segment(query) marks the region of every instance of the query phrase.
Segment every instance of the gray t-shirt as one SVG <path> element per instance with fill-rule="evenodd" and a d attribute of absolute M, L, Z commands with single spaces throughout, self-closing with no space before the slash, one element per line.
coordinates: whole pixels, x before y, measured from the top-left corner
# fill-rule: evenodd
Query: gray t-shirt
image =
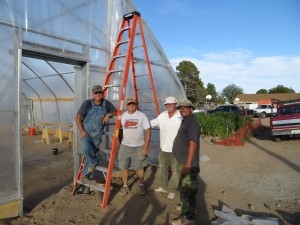
<path fill-rule="evenodd" d="M 145 137 L 145 133 L 144 131 L 149 128 L 150 128 L 150 124 L 148 119 L 146 115 L 138 110 L 133 113 L 134 114 L 129 114 L 127 111 L 122 114 L 121 122 L 123 129 L 123 137 L 122 144 L 127 146 L 134 147 L 140 146 L 144 145 Z"/>

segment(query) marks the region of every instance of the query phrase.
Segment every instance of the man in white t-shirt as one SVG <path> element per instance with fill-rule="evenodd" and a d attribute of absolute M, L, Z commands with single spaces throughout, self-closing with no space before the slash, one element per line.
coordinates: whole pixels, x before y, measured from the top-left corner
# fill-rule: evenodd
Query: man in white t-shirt
<path fill-rule="evenodd" d="M 167 97 L 164 104 L 166 108 L 166 111 L 162 112 L 157 118 L 150 121 L 151 127 L 160 127 L 160 146 L 161 150 L 159 154 L 159 158 L 158 158 L 160 166 L 160 186 L 154 191 L 162 193 L 169 193 L 168 196 L 169 199 L 174 199 L 177 191 L 179 178 L 178 175 L 178 165 L 176 160 L 172 153 L 173 143 L 176 136 L 182 120 L 180 113 L 176 108 L 177 101 L 175 97 Z M 169 167 L 171 170 L 171 176 L 169 180 Z"/>
<path fill-rule="evenodd" d="M 127 98 L 126 103 L 127 111 L 122 114 L 121 122 L 123 130 L 123 137 L 118 153 L 118 164 L 121 171 L 122 176 L 123 186 L 120 191 L 120 195 L 126 196 L 129 193 L 128 182 L 129 169 L 135 170 L 137 175 L 139 179 L 139 188 L 140 186 L 139 195 L 146 195 L 146 190 L 144 182 L 144 168 L 149 164 L 148 155 L 149 144 L 151 137 L 151 129 L 149 121 L 145 114 L 137 110 L 137 104 L 134 98 Z"/>

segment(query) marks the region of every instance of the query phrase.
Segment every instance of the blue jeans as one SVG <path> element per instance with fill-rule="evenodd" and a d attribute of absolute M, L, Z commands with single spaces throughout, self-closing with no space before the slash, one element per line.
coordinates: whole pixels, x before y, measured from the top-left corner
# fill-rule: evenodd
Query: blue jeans
<path fill-rule="evenodd" d="M 85 138 L 81 138 L 82 148 L 82 153 L 85 158 L 84 164 L 85 164 L 83 171 L 83 176 L 85 176 L 88 172 L 88 165 L 91 166 L 96 166 L 97 162 L 97 158 L 96 154 L 98 149 L 99 148 L 94 145 L 95 142 L 94 142 L 92 137 L 87 137 Z"/>

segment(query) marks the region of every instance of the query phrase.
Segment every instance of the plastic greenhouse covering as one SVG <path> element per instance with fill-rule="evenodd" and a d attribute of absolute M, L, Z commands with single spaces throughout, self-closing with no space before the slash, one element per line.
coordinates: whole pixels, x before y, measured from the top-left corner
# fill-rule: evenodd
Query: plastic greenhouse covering
<path fill-rule="evenodd" d="M 22 178 L 22 129 L 41 128 L 46 124 L 50 126 L 57 126 L 57 124 L 69 124 L 69 129 L 73 129 L 74 175 L 77 171 L 77 164 L 81 148 L 74 119 L 77 111 L 83 101 L 91 97 L 91 87 L 96 84 L 103 84 L 115 42 L 123 15 L 137 10 L 130 0 L 111 1 L 107 0 L 53 0 L 49 1 L 31 0 L 1 0 L 0 5 L 0 49 L 1 53 L 0 68 L 0 90 L 1 94 L 0 103 L 0 118 L 2 125 L 0 129 L 0 149 L 1 155 L 0 162 L 0 206 L 13 201 L 19 202 L 19 215 L 22 214 L 23 195 Z M 184 99 L 185 94 L 176 74 L 172 68 L 162 49 L 141 15 L 153 76 L 160 107 L 160 111 L 164 110 L 163 103 L 166 97 L 173 96 Z M 140 100 L 140 110 L 145 112 L 150 119 L 156 116 L 154 105 L 143 105 L 142 102 L 149 102 L 149 94 L 144 94 Z M 151 146 L 152 158 L 155 159 L 157 153 L 159 138 L 158 131 L 153 130 Z M 108 92 L 106 98 L 117 104 L 119 88 L 115 88 L 113 92 Z M 130 80 L 125 97 L 131 96 L 132 85 Z M 137 69 L 144 70 L 143 66 Z"/>

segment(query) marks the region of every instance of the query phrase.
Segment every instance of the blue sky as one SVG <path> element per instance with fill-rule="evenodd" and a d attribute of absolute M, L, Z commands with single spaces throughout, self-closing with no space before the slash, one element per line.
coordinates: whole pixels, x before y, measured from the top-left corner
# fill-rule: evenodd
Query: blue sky
<path fill-rule="evenodd" d="M 206 88 L 207 82 L 215 85 L 217 92 L 221 92 L 228 84 L 235 84 L 243 89 L 244 93 L 251 94 L 263 88 L 268 90 L 279 85 L 290 87 L 300 93 L 300 0 L 294 0 L 132 0 L 135 5 L 161 45 L 174 69 L 181 61 L 186 60 L 193 62 L 200 72 L 200 77 Z"/>

